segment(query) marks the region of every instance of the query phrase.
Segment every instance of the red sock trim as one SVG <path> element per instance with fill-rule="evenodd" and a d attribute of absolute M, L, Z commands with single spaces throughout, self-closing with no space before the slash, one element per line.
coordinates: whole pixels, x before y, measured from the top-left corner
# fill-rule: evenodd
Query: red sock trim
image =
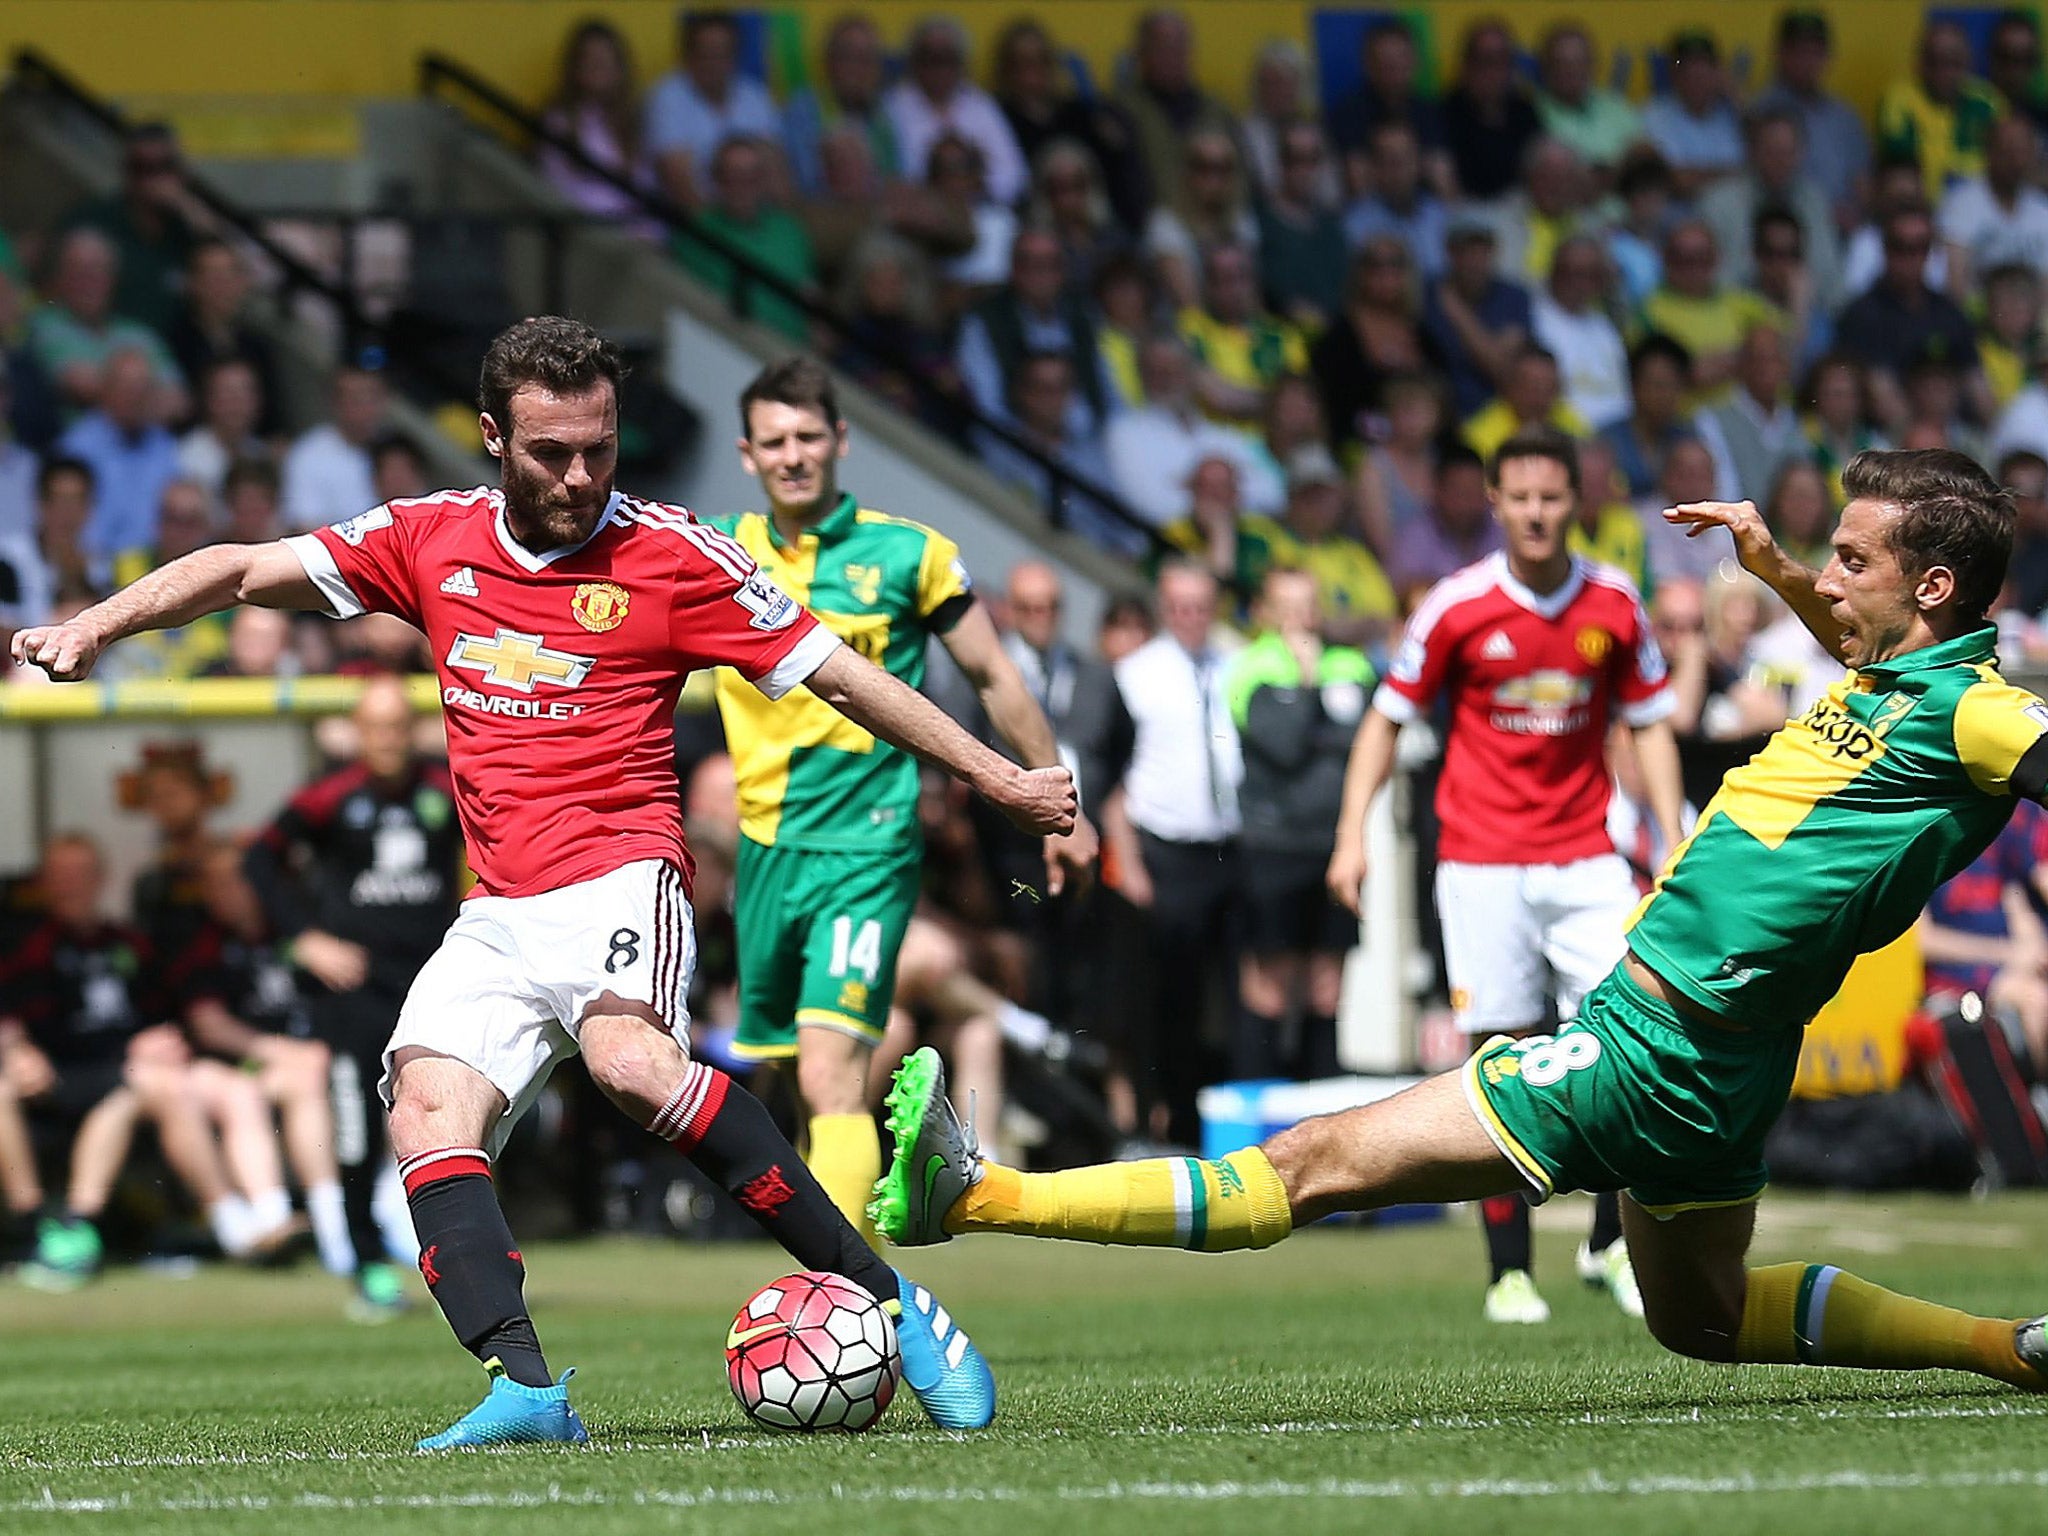
<path fill-rule="evenodd" d="M 731 1079 L 723 1072 L 700 1063 L 691 1063 L 678 1089 L 652 1118 L 649 1127 L 655 1134 L 670 1142 L 686 1155 L 698 1146 L 722 1107 Z"/>
<path fill-rule="evenodd" d="M 1518 1195 L 1505 1195 L 1485 1198 L 1481 1203 L 1483 1218 L 1487 1225 L 1503 1225 L 1514 1221 L 1525 1206 L 1525 1202 Z"/>
<path fill-rule="evenodd" d="M 406 1195 L 410 1197 L 426 1186 L 448 1179 L 472 1175 L 490 1178 L 490 1164 L 487 1155 L 479 1148 L 446 1148 L 419 1154 L 400 1163 L 400 1172 Z"/>

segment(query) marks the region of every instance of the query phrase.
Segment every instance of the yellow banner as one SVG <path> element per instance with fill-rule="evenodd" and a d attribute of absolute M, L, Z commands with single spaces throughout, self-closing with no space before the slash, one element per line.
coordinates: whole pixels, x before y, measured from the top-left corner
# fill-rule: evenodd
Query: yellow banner
<path fill-rule="evenodd" d="M 444 51 L 532 103 L 546 98 L 556 78 L 560 45 L 575 24 L 596 12 L 620 27 L 635 50 L 642 86 L 675 62 L 677 4 L 669 0 L 273 0 L 10 0 L 0 7 L 0 46 L 41 48 L 97 92 L 176 108 L 176 99 L 271 96 L 345 98 L 410 96 L 422 52 Z M 1462 31 L 1480 17 L 1504 16 L 1528 49 L 1551 24 L 1568 19 L 1589 23 L 1606 48 L 1624 47 L 1634 60 L 1633 95 L 1644 91 L 1646 54 L 1660 51 L 1681 27 L 1708 25 L 1731 58 L 1746 52 L 1757 84 L 1768 72 L 1774 26 L 1786 0 L 1719 0 L 1705 9 L 1664 0 L 1437 0 L 1425 5 L 1317 7 L 1288 0 L 1183 0 L 1178 8 L 1194 23 L 1196 69 L 1203 85 L 1234 105 L 1245 105 L 1253 59 L 1265 41 L 1285 38 L 1313 51 L 1317 19 L 1403 11 L 1423 24 L 1437 78 L 1450 78 Z M 935 8 L 928 0 L 876 0 L 859 8 L 876 20 L 892 48 L 900 48 L 914 22 L 936 10 L 949 11 L 967 29 L 984 82 L 996 34 L 1023 13 L 1037 17 L 1108 86 L 1129 52 L 1133 26 L 1148 6 L 1138 0 L 1041 0 L 1032 6 L 985 4 Z M 1863 0 L 1815 6 L 1835 22 L 1835 88 L 1868 111 L 1889 80 L 1906 72 L 1927 8 L 1917 0 Z M 842 0 L 807 0 L 766 10 L 771 29 L 794 34 L 801 57 L 814 71 L 825 27 L 849 8 Z M 210 135 L 263 137 L 213 119 L 204 121 Z M 331 142 L 331 124 L 300 123 L 294 131 Z"/>

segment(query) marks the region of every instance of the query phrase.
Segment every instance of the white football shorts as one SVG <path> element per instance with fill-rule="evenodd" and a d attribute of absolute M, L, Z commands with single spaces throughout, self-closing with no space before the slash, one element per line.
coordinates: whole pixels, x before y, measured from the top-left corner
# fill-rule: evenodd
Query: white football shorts
<path fill-rule="evenodd" d="M 384 1056 L 379 1092 L 387 1109 L 392 1105 L 392 1064 L 397 1051 L 413 1046 L 463 1062 L 487 1078 L 505 1096 L 508 1107 L 484 1149 L 495 1157 L 518 1119 L 536 1098 L 557 1062 L 576 1051 L 579 1023 L 604 993 L 653 1008 L 685 1051 L 689 1048 L 688 994 L 696 960 L 694 918 L 680 870 L 661 860 L 641 860 L 591 880 L 525 897 L 474 896 L 462 903 L 457 919 L 411 986 Z"/>
<path fill-rule="evenodd" d="M 1557 865 L 1441 863 L 1436 873 L 1436 892 L 1454 1013 L 1459 1030 L 1474 1036 L 1529 1029 L 1546 1021 L 1546 1001 L 1554 996 L 1559 1021 L 1572 1019 L 1583 997 L 1619 963 L 1625 952 L 1624 926 L 1640 898 L 1630 868 L 1618 853 Z"/>

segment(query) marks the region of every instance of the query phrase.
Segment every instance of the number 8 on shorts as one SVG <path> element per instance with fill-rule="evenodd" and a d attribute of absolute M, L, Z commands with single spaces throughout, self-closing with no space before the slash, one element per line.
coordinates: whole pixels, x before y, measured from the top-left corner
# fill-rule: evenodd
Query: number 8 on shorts
<path fill-rule="evenodd" d="M 1589 1067 L 1600 1058 L 1602 1048 L 1599 1038 L 1590 1032 L 1568 1026 L 1556 1035 L 1531 1036 L 1514 1041 L 1510 1049 L 1518 1060 L 1520 1079 L 1530 1087 L 1545 1088 L 1561 1082 L 1568 1073 Z"/>

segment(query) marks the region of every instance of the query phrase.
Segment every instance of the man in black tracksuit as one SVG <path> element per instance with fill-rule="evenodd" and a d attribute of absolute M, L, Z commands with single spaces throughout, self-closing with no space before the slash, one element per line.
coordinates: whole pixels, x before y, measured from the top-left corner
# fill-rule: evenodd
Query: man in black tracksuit
<path fill-rule="evenodd" d="M 1358 941 L 1358 924 L 1332 899 L 1323 878 L 1333 848 L 1351 742 L 1376 678 L 1361 651 L 1325 644 L 1318 634 L 1317 582 L 1306 572 L 1275 568 L 1263 580 L 1258 607 L 1263 633 L 1231 660 L 1224 688 L 1242 741 L 1244 772 L 1238 791 L 1244 887 L 1245 941 L 1240 967 L 1240 1010 L 1233 1043 L 1233 1074 L 1241 1080 L 1271 1076 L 1278 1067 L 1299 1078 L 1329 1077 L 1338 1071 L 1335 1030 L 1344 956 Z M 1299 989 L 1304 1013 L 1298 1048 L 1289 1053 L 1278 1046 Z"/>
<path fill-rule="evenodd" d="M 250 848 L 245 867 L 275 932 L 308 980 L 304 989 L 314 1032 L 332 1051 L 337 1153 L 365 1302 L 376 1308 L 397 1305 L 397 1274 L 382 1263 L 383 1247 L 372 1212 L 375 1184 L 386 1159 L 384 1114 L 374 1095 L 383 1051 L 410 985 L 455 916 L 462 889 L 462 837 L 446 768 L 417 758 L 412 745 L 413 715 L 402 685 L 395 678 L 372 681 L 352 714 L 359 741 L 358 761 L 302 789 Z"/>

